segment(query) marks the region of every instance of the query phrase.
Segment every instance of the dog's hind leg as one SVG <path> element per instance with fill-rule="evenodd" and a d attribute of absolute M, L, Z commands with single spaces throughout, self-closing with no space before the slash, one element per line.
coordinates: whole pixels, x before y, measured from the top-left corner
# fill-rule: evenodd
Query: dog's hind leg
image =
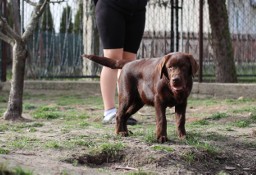
<path fill-rule="evenodd" d="M 116 134 L 123 136 L 128 136 L 128 131 L 126 121 L 125 112 L 127 109 L 126 105 L 122 104 L 120 104 L 118 108 L 118 110 L 116 116 Z"/>
<path fill-rule="evenodd" d="M 117 111 L 116 120 L 116 134 L 118 134 L 122 136 L 128 136 L 127 120 L 135 113 L 142 107 L 143 107 L 143 103 L 138 103 L 138 100 L 136 103 L 132 102 L 131 102 L 128 104 L 119 104 L 118 113 Z"/>

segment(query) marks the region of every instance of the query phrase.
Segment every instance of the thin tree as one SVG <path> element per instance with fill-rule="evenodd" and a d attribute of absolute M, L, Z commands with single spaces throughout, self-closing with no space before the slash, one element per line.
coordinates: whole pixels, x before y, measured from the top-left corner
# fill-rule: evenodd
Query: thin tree
<path fill-rule="evenodd" d="M 83 3 L 83 37 L 84 53 L 91 54 L 99 55 L 100 53 L 100 43 L 99 34 L 96 26 L 95 15 L 95 5 L 93 1 L 91 0 L 84 0 Z M 96 74 L 100 71 L 101 67 L 100 65 L 87 59 L 83 59 L 84 72 L 82 73 L 89 75 L 98 75 Z"/>
<path fill-rule="evenodd" d="M 71 12 L 72 14 L 71 8 L 72 7 L 68 6 L 64 8 L 61 19 L 60 28 L 60 33 L 72 33 L 73 25 L 72 20 L 72 16 Z"/>
<path fill-rule="evenodd" d="M 50 10 L 50 5 L 48 4 L 45 9 L 45 11 L 42 16 L 42 22 L 41 29 L 42 31 L 53 32 L 55 31 L 54 28 L 53 20 L 51 11 Z"/>
<path fill-rule="evenodd" d="M 7 109 L 3 116 L 7 120 L 23 120 L 22 114 L 23 96 L 24 81 L 25 67 L 26 58 L 28 57 L 29 53 L 27 46 L 29 40 L 35 30 L 39 20 L 43 13 L 47 4 L 53 1 L 48 0 L 38 0 L 38 2 L 34 2 L 30 0 L 24 0 L 29 4 L 34 7 L 30 20 L 24 31 L 20 31 L 21 27 L 19 13 L 19 4 L 17 0 L 10 0 L 13 8 L 13 13 L 14 29 L 9 25 L 7 21 L 4 17 L 0 16 L 0 39 L 6 42 L 11 45 L 12 49 L 12 58 L 13 62 L 12 67 L 12 75 L 11 86 L 7 108 Z M 60 2 L 59 0 L 54 2 Z"/>
<path fill-rule="evenodd" d="M 83 5 L 81 1 L 79 4 L 78 10 L 75 16 L 74 23 L 74 33 L 78 34 L 82 34 L 83 30 Z"/>
<path fill-rule="evenodd" d="M 208 0 L 209 10 L 209 15 L 212 32 L 212 46 L 214 51 L 215 61 L 215 72 L 216 82 L 221 82 L 225 83 L 229 82 L 234 83 L 232 82 L 237 82 L 236 68 L 235 66 L 234 57 L 231 38 L 230 34 L 228 18 L 228 15 L 225 2 L 227 2 L 223 0 Z"/>

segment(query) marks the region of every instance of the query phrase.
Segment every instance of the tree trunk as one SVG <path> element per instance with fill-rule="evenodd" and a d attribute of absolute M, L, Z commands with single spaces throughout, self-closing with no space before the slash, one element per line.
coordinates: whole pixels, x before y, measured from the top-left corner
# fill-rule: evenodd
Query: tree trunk
<path fill-rule="evenodd" d="M 0 38 L 11 45 L 13 50 L 13 55 L 12 76 L 11 87 L 10 91 L 8 104 L 7 109 L 3 116 L 5 120 L 24 120 L 22 116 L 23 94 L 24 84 L 25 66 L 26 58 L 29 56 L 28 51 L 26 48 L 26 44 L 32 35 L 35 30 L 39 20 L 43 13 L 47 4 L 51 1 L 47 0 L 39 0 L 36 4 L 31 1 L 27 2 L 34 6 L 34 10 L 31 16 L 31 19 L 28 24 L 23 34 L 20 30 L 19 12 L 14 16 L 14 21 L 16 30 L 15 31 L 10 27 L 5 19 L 0 15 Z M 14 5 L 16 4 L 14 10 L 19 11 L 19 5 L 17 6 L 17 0 L 13 0 L 10 2 Z M 57 3 L 61 1 L 55 1 Z"/>
<path fill-rule="evenodd" d="M 99 55 L 100 51 L 100 41 L 99 36 L 96 25 L 95 16 L 95 6 L 92 0 L 84 0 L 83 3 L 83 37 L 84 53 L 86 54 L 90 54 Z M 87 59 L 83 59 L 83 73 L 86 75 L 96 75 L 99 70 L 100 70 L 101 66 Z"/>
<path fill-rule="evenodd" d="M 214 51 L 215 61 L 215 70 L 216 82 L 221 82 L 225 83 L 232 82 L 237 82 L 236 69 L 234 59 L 232 44 L 229 28 L 228 17 L 225 1 L 221 0 L 208 0 L 209 10 L 209 15 L 212 32 L 212 46 Z"/>
<path fill-rule="evenodd" d="M 22 42 L 16 42 L 13 47 L 13 57 L 12 76 L 11 88 L 10 90 L 9 99 L 8 103 L 7 110 L 4 114 L 4 119 L 9 120 L 23 120 L 22 116 L 23 96 L 24 81 L 25 67 L 26 58 L 28 54 L 28 52 L 25 47 L 25 44 Z"/>

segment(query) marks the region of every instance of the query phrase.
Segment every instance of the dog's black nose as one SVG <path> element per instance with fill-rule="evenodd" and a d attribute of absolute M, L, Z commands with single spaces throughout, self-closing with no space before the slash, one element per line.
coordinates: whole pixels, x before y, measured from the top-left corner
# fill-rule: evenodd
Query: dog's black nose
<path fill-rule="evenodd" d="M 179 83 L 180 82 L 180 78 L 176 76 L 177 77 L 173 77 L 172 79 L 173 83 Z"/>

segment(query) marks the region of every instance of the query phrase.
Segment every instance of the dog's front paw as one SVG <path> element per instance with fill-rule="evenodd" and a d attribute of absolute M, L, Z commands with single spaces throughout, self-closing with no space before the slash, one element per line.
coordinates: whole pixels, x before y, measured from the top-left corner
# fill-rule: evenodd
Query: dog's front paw
<path fill-rule="evenodd" d="M 185 129 L 181 130 L 178 130 L 178 133 L 179 139 L 183 139 L 181 140 L 186 139 L 186 133 Z"/>
<path fill-rule="evenodd" d="M 184 140 L 186 139 L 186 135 L 179 135 L 179 139 Z"/>
<path fill-rule="evenodd" d="M 158 135 L 157 140 L 159 143 L 163 143 L 168 141 L 167 136 L 159 136 Z"/>
<path fill-rule="evenodd" d="M 119 135 L 123 137 L 127 137 L 129 135 L 128 132 L 129 131 L 120 131 L 115 134 Z"/>

